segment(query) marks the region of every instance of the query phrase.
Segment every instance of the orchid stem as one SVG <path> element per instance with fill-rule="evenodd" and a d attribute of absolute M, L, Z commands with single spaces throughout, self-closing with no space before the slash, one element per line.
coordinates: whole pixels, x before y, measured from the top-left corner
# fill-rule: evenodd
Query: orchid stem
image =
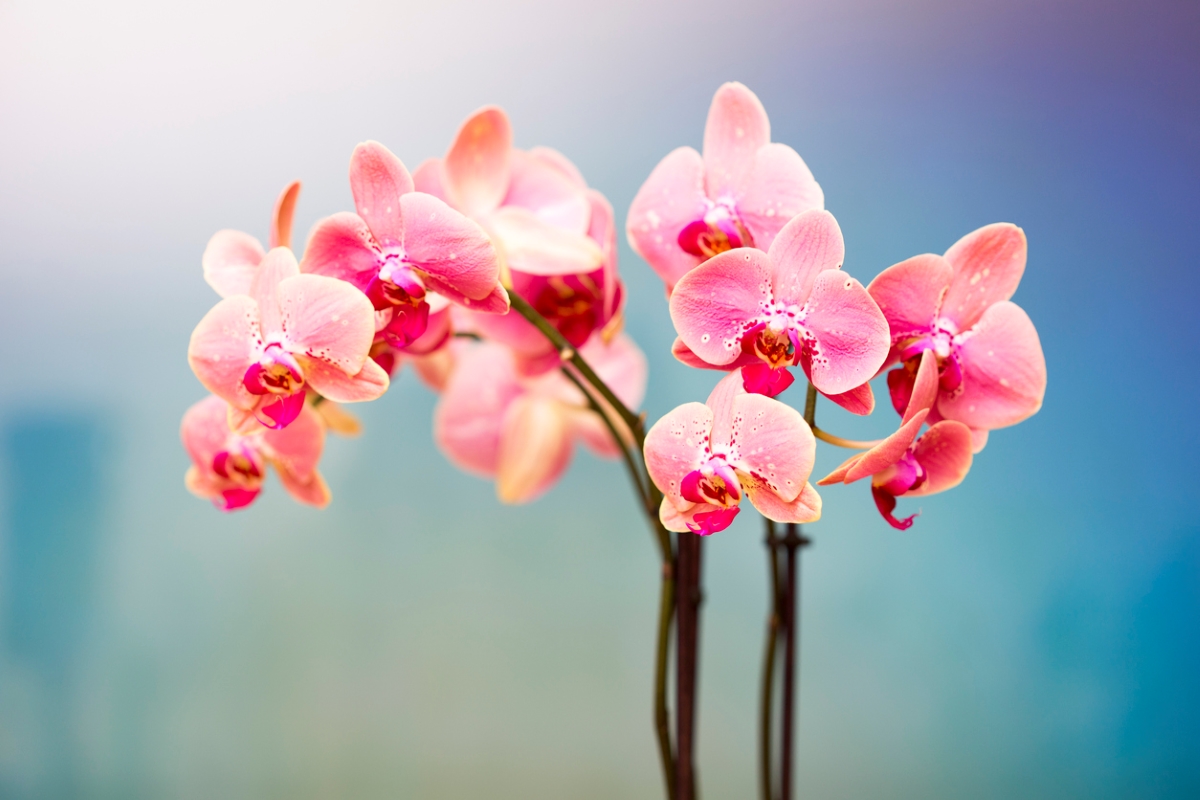
<path fill-rule="evenodd" d="M 677 726 L 676 783 L 677 800 L 697 800 L 697 780 L 694 756 L 698 664 L 700 608 L 702 601 L 702 572 L 703 536 L 685 533 L 678 538 L 678 586 L 676 594 L 677 611 L 676 688 L 676 722 Z"/>
<path fill-rule="evenodd" d="M 760 790 L 761 800 L 773 800 L 772 759 L 772 727 L 773 695 L 775 679 L 775 663 L 777 659 L 777 640 L 782 621 L 782 600 L 780 589 L 778 555 L 778 540 L 774 521 L 764 517 L 766 532 L 765 542 L 768 553 L 768 567 L 770 575 L 768 624 L 763 666 L 760 702 L 760 730 L 759 737 L 760 759 Z"/>
<path fill-rule="evenodd" d="M 802 534 L 799 524 L 788 523 L 787 532 L 782 542 L 786 552 L 786 579 L 784 601 L 784 614 L 786 635 L 784 658 L 782 725 L 781 740 L 781 763 L 780 800 L 793 800 L 793 775 L 796 690 L 797 656 L 799 633 L 798 607 L 799 603 L 799 550 L 812 542 Z"/>
<path fill-rule="evenodd" d="M 852 440 L 843 438 L 829 433 L 815 426 L 815 424 L 811 426 L 814 436 L 820 440 L 836 446 L 850 449 L 865 450 L 870 449 L 880 444 L 884 440 Z"/>

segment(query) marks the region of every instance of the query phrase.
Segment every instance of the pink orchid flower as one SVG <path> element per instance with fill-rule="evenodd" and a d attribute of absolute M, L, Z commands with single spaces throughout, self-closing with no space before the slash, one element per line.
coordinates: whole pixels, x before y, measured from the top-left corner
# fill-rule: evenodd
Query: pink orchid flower
<path fill-rule="evenodd" d="M 599 192 L 589 188 L 578 169 L 564 155 L 544 146 L 525 151 L 513 147 L 510 121 L 502 108 L 484 107 L 465 121 L 444 159 L 429 159 L 418 167 L 413 177 L 419 190 L 438 196 L 480 223 L 492 237 L 505 264 L 507 286 L 531 304 L 575 347 L 581 347 L 598 330 L 609 338 L 619 330 L 623 290 L 617 274 L 616 232 L 611 205 Z M 492 316 L 475 315 L 476 319 L 462 323 L 487 338 L 499 341 L 515 349 L 521 371 L 532 374 L 559 366 L 554 347 L 521 315 Z"/>
<path fill-rule="evenodd" d="M 785 224 L 800 212 L 824 208 L 824 194 L 801 157 L 789 146 L 770 142 L 770 122 L 758 97 L 741 83 L 726 83 L 715 93 L 706 123 L 702 156 L 690 147 L 680 147 L 661 160 L 634 198 L 627 221 L 627 234 L 630 244 L 667 284 L 668 294 L 684 275 L 708 258 L 732 249 L 751 246 L 766 252 Z"/>
<path fill-rule="evenodd" d="M 744 247 L 720 253 L 680 278 L 670 300 L 670 314 L 680 338 L 673 349 L 679 359 L 693 366 L 730 369 L 742 367 L 746 390 L 772 396 L 792 382 L 779 372 L 799 364 L 816 388 L 855 413 L 870 413 L 874 402 L 868 382 L 882 365 L 888 354 L 888 326 L 875 302 L 859 282 L 840 271 L 845 249 L 840 229 L 830 212 L 812 209 L 793 218 L 776 236 L 767 251 Z"/>
<path fill-rule="evenodd" d="M 617 458 L 619 451 L 602 419 L 588 405 L 582 392 L 557 370 L 533 377 L 520 375 L 514 354 L 502 344 L 487 341 L 464 348 L 434 414 L 434 439 L 450 461 L 467 472 L 495 479 L 498 497 L 505 503 L 525 503 L 541 495 L 561 477 L 572 458 L 574 442 L 580 441 L 600 457 Z M 631 339 L 621 334 L 607 344 L 595 337 L 579 352 L 622 402 L 636 409 L 644 394 L 648 370 L 644 356 Z"/>
<path fill-rule="evenodd" d="M 240 231 L 226 229 L 218 232 L 211 238 L 202 257 L 203 274 L 206 280 L 222 298 L 249 293 L 253 279 L 266 252 L 256 238 Z M 291 246 L 291 234 L 295 206 L 301 186 L 298 180 L 287 186 L 278 197 L 273 211 L 269 242 L 270 248 Z"/>
<path fill-rule="evenodd" d="M 335 402 L 356 402 L 376 399 L 388 389 L 388 376 L 368 355 L 375 332 L 375 315 L 369 300 L 350 284 L 330 277 L 300 274 L 294 255 L 284 246 L 268 251 L 257 270 L 248 294 L 225 297 L 201 320 L 192 335 L 187 356 L 194 372 L 206 388 L 230 404 L 230 425 L 241 432 L 254 427 L 254 420 L 270 428 L 283 428 L 297 418 L 304 406 L 307 387 Z"/>
<path fill-rule="evenodd" d="M 1008 299 L 1015 292 L 1027 262 L 1027 242 L 1023 231 L 1010 223 L 995 223 L 964 236 L 942 256 L 930 254 L 916 256 L 884 270 L 867 288 L 889 323 L 891 347 L 887 363 L 903 362 L 888 374 L 888 384 L 896 410 L 906 407 L 919 359 L 926 350 L 937 355 L 940 388 L 929 420 L 957 420 L 971 428 L 975 453 L 983 448 L 989 430 L 1014 425 L 1040 410 L 1047 381 L 1045 360 L 1036 329 L 1026 313 Z"/>
<path fill-rule="evenodd" d="M 414 191 L 414 181 L 401 161 L 380 143 L 371 141 L 357 145 L 351 158 L 350 183 L 357 213 L 343 212 L 321 220 L 311 232 L 300 271 L 342 279 L 365 293 L 379 314 L 380 337 L 402 348 L 415 344 L 431 328 L 438 332 L 447 331 L 448 312 L 437 321 L 430 318 L 445 310 L 448 301 L 494 315 L 508 312 L 508 296 L 499 281 L 499 262 L 489 237 L 479 226 L 432 195 Z"/>
<path fill-rule="evenodd" d="M 726 529 L 737 515 L 744 495 L 765 517 L 780 522 L 814 522 L 821 516 L 821 498 L 808 480 L 815 460 L 815 438 L 801 415 L 791 407 L 763 395 L 745 393 L 741 374 L 734 372 L 722 379 L 704 404 L 693 402 L 678 407 L 659 420 L 647 434 L 644 451 L 648 474 L 664 495 L 660 510 L 660 519 L 669 530 L 707 535 Z"/>
<path fill-rule="evenodd" d="M 260 429 L 248 434 L 233 432 L 228 426 L 227 403 L 218 397 L 211 395 L 194 405 L 185 413 L 181 427 L 181 439 L 193 463 L 184 478 L 188 489 L 198 496 L 210 500 L 222 511 L 232 511 L 248 506 L 260 493 L 268 463 L 275 468 L 286 490 L 298 501 L 321 508 L 330 502 L 330 493 L 317 467 L 324 445 L 325 430 L 320 418 L 311 407 L 305 407 L 294 422 L 285 429 L 274 430 Z"/>
<path fill-rule="evenodd" d="M 850 483 L 872 476 L 872 494 L 879 512 L 890 525 L 904 531 L 913 525 L 916 514 L 900 520 L 893 515 L 898 497 L 931 495 L 957 486 L 966 476 L 972 463 L 971 432 L 964 424 L 952 421 L 937 421 L 918 439 L 917 435 L 927 419 L 938 391 L 938 367 L 933 350 L 926 350 L 920 357 L 910 396 L 898 430 L 869 450 L 853 456 L 817 484 Z"/>

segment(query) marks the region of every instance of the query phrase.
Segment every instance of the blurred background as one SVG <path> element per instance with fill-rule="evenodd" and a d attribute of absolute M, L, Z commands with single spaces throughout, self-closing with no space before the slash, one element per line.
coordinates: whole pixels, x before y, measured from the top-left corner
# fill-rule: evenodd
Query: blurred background
<path fill-rule="evenodd" d="M 358 409 L 369 435 L 330 441 L 323 467 L 335 500 L 324 513 L 293 504 L 275 482 L 251 510 L 224 516 L 185 491 L 178 419 L 204 393 L 184 360 L 189 332 L 217 297 L 201 278 L 200 256 L 211 233 L 230 226 L 265 239 L 273 198 L 290 179 L 304 180 L 296 230 L 351 204 L 345 171 L 355 143 L 379 138 L 410 166 L 445 151 L 461 119 L 486 102 L 508 108 L 519 147 L 547 144 L 566 153 L 623 214 L 653 165 L 678 144 L 699 146 L 710 97 L 723 80 L 742 80 L 762 97 L 779 140 L 807 159 L 847 237 L 847 270 L 863 281 L 915 252 L 941 252 L 968 230 L 1002 219 L 1025 227 L 1030 263 L 1016 298 L 1039 326 L 1051 377 L 1043 411 L 1021 426 L 996 433 L 959 490 L 901 506 L 924 514 L 902 535 L 879 520 L 865 486 L 830 488 L 804 558 L 799 783 L 804 798 L 1179 798 L 1200 796 L 1200 313 L 1200 6 L 1189 0 L 924 2 L 519 2 L 64 3 L 0 0 L 0 798 L 657 798 L 661 793 L 651 725 L 651 673 L 658 563 L 619 466 L 580 454 L 565 481 L 530 507 L 500 507 L 490 484 L 454 471 L 431 444 L 432 395 L 406 372 L 383 400 Z M 743 799 L 755 793 L 756 702 L 766 606 L 765 559 L 757 517 L 746 516 L 707 547 L 699 747 L 704 796 Z M 717 378 L 675 364 L 662 285 L 622 240 L 621 266 L 630 291 L 627 327 L 650 357 L 649 417 L 706 395 Z M 879 435 L 895 422 L 887 409 L 864 421 L 824 405 L 821 425 L 853 438 Z M 818 473 L 843 457 L 822 448 Z"/>

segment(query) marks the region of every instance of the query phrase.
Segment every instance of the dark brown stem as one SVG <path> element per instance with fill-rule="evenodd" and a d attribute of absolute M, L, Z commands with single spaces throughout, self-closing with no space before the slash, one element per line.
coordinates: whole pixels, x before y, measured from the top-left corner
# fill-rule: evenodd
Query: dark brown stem
<path fill-rule="evenodd" d="M 775 674 L 775 663 L 777 659 L 777 639 L 782 626 L 782 611 L 783 601 L 779 577 L 778 544 L 774 521 L 764 518 L 766 533 L 765 543 L 768 554 L 768 569 L 770 576 L 767 634 L 764 656 L 760 701 L 760 726 L 759 737 L 760 759 L 760 800 L 773 800 L 772 749 L 772 722 Z"/>
<path fill-rule="evenodd" d="M 798 669 L 797 654 L 800 631 L 798 608 L 799 604 L 799 550 L 811 543 L 801 532 L 797 524 L 789 523 L 782 543 L 786 553 L 784 612 L 786 639 L 784 661 L 781 748 L 781 800 L 793 800 L 793 776 L 796 687 Z"/>
<path fill-rule="evenodd" d="M 678 536 L 677 619 L 676 675 L 677 771 L 675 800 L 696 800 L 696 774 L 694 758 L 699 620 L 701 597 L 701 581 L 703 536 L 687 533 Z"/>

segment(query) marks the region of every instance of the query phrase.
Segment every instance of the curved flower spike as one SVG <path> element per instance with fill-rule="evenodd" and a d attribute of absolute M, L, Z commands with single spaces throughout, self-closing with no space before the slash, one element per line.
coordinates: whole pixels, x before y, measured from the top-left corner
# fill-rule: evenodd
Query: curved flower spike
<path fill-rule="evenodd" d="M 988 430 L 1014 425 L 1040 410 L 1046 386 L 1046 366 L 1038 335 L 1026 312 L 1008 300 L 1017 287 L 1026 264 L 1027 244 L 1023 230 L 1012 224 L 996 223 L 979 229 L 962 238 L 943 255 L 921 254 L 884 270 L 867 288 L 889 322 L 891 346 L 888 363 L 902 362 L 902 366 L 888 373 L 888 383 L 896 409 L 904 408 L 914 379 L 917 359 L 928 350 L 937 356 L 941 386 L 930 418 L 956 420 L 972 428 L 976 453 L 983 447 Z"/>
<path fill-rule="evenodd" d="M 704 405 L 692 402 L 678 407 L 659 420 L 647 434 L 644 451 L 648 474 L 664 495 L 659 518 L 669 530 L 707 535 L 727 528 L 737 514 L 744 495 L 767 518 L 780 522 L 813 522 L 821 516 L 821 498 L 808 480 L 815 460 L 815 438 L 801 415 L 791 407 L 763 395 L 745 393 L 741 374 L 735 371 L 720 381 Z"/>
<path fill-rule="evenodd" d="M 488 313 L 501 314 L 508 312 L 508 296 L 499 281 L 499 260 L 490 239 L 478 225 L 430 194 L 414 191 L 413 180 L 401 161 L 380 143 L 371 141 L 357 145 L 351 159 L 350 180 L 357 213 L 342 212 L 319 221 L 311 233 L 300 271 L 345 280 L 366 294 L 375 309 L 383 312 L 382 337 L 402 348 L 412 344 L 427 331 L 432 307 L 427 291 L 462 306 Z"/>
<path fill-rule="evenodd" d="M 191 336 L 188 355 L 190 366 L 205 387 L 231 405 L 230 425 L 238 430 L 254 429 L 254 419 L 271 428 L 283 428 L 297 418 L 305 404 L 306 386 L 336 402 L 356 402 L 376 399 L 388 389 L 388 376 L 368 355 L 375 332 L 375 314 L 368 299 L 351 285 L 330 277 L 300 274 L 293 253 L 282 247 L 271 250 L 260 265 L 249 295 L 237 295 L 222 300 L 201 320 Z"/>
<path fill-rule="evenodd" d="M 770 142 L 770 124 L 758 97 L 741 83 L 726 83 L 715 93 L 705 129 L 703 156 L 690 147 L 681 147 L 664 158 L 641 187 L 630 209 L 626 230 L 630 244 L 666 283 L 669 294 L 682 276 L 708 258 L 739 246 L 768 250 L 784 225 L 798 213 L 824 207 L 824 194 L 800 156 L 789 146 Z"/>
<path fill-rule="evenodd" d="M 211 238 L 202 257 L 203 277 L 222 298 L 240 294 L 249 294 L 252 281 L 265 254 L 262 246 L 256 238 L 240 231 L 226 229 L 218 232 Z M 301 186 L 300 181 L 294 181 L 283 190 L 277 199 L 273 211 L 269 242 L 270 248 L 291 246 L 291 234 L 295 206 Z"/>
<path fill-rule="evenodd" d="M 888 323 L 863 286 L 840 270 L 845 250 L 840 229 L 830 212 L 815 210 L 797 215 L 782 229 L 766 253 L 749 247 L 723 252 L 688 273 L 678 283 L 670 301 L 670 312 L 681 343 L 697 363 L 728 369 L 760 363 L 773 371 L 800 365 L 818 390 L 830 396 L 856 392 L 881 368 L 888 354 Z M 755 389 L 756 375 L 748 374 Z"/>
<path fill-rule="evenodd" d="M 249 434 L 240 434 L 229 430 L 227 404 L 217 396 L 210 396 L 194 405 L 185 413 L 181 427 L 181 439 L 194 464 L 184 477 L 188 489 L 198 496 L 211 500 L 221 511 L 233 511 L 247 506 L 256 499 L 261 490 L 267 463 L 275 468 L 286 490 L 298 501 L 322 508 L 330 502 L 330 493 L 316 466 L 323 450 L 325 431 L 321 419 L 311 407 L 305 407 L 292 425 L 282 430 L 258 430 Z"/>
<path fill-rule="evenodd" d="M 434 415 L 434 439 L 448 459 L 465 471 L 495 480 L 498 497 L 505 503 L 525 503 L 541 495 L 559 479 L 569 465 L 576 440 L 582 442 L 598 455 L 615 459 L 620 453 L 602 419 L 590 409 L 583 394 L 557 370 L 534 378 L 520 375 L 512 351 L 496 342 L 485 342 L 468 346 L 458 356 L 458 364 L 447 383 Z M 579 352 L 625 404 L 637 408 L 644 394 L 647 372 L 645 357 L 630 338 L 620 334 L 608 345 L 594 338 Z"/>

